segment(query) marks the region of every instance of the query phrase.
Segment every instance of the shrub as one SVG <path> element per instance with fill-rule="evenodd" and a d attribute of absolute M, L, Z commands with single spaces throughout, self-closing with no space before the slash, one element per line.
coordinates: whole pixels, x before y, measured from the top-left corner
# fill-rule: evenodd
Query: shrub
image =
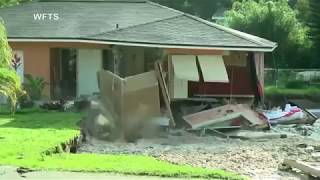
<path fill-rule="evenodd" d="M 20 107 L 24 109 L 27 108 L 32 108 L 34 105 L 34 103 L 30 98 L 26 92 L 24 95 L 23 95 L 18 99 Z"/>
<path fill-rule="evenodd" d="M 285 86 L 285 87 L 291 89 L 304 89 L 309 87 L 308 83 L 304 81 L 300 80 L 290 80 L 292 81 L 288 81 Z"/>
<path fill-rule="evenodd" d="M 42 96 L 42 94 L 46 84 L 47 84 L 44 79 L 45 78 L 39 77 L 35 77 L 29 74 L 26 74 L 25 76 L 26 82 L 24 83 L 24 87 L 27 92 L 29 96 L 32 100 L 40 100 Z"/>
<path fill-rule="evenodd" d="M 0 68 L 7 68 L 11 65 L 10 64 L 12 57 L 12 52 L 7 40 L 7 35 L 5 27 L 3 21 L 0 16 Z"/>
<path fill-rule="evenodd" d="M 278 88 L 273 86 L 270 86 L 265 88 L 265 96 L 267 100 L 276 101 L 283 99 L 308 99 L 310 100 L 319 102 L 320 100 L 320 89 L 315 87 L 310 87 L 303 89 L 282 88 Z"/>
<path fill-rule="evenodd" d="M 11 105 L 11 109 L 13 113 L 16 109 L 16 104 L 19 97 L 19 96 L 23 94 L 22 90 L 21 89 L 21 85 L 19 77 L 17 76 L 15 71 L 7 68 L 0 68 L 0 94 L 6 96 L 8 99 Z"/>
<path fill-rule="evenodd" d="M 0 17 L 0 95 L 7 97 L 10 103 L 11 107 L 11 111 L 14 112 L 16 109 L 16 105 L 18 98 L 21 94 L 22 93 L 20 80 L 15 71 L 10 67 L 10 63 L 12 58 L 12 52 L 7 40 L 7 36 L 5 28 L 2 20 Z"/>

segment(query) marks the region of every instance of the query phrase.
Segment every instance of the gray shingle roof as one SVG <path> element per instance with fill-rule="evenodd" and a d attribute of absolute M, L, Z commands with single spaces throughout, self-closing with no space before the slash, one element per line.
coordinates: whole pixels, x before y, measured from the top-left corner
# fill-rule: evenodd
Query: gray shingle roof
<path fill-rule="evenodd" d="M 186 45 L 190 46 L 194 45 L 201 46 L 207 46 L 230 47 L 236 46 L 247 47 L 268 47 L 263 44 L 259 44 L 240 37 L 235 35 L 231 33 L 226 33 L 222 30 L 211 26 L 207 24 L 200 22 L 185 15 L 181 15 L 168 19 L 151 23 L 146 24 L 113 31 L 96 35 L 90 36 L 90 38 L 99 39 L 107 39 L 112 41 L 131 42 L 141 43 L 160 44 Z"/>
<path fill-rule="evenodd" d="M 68 39 L 91 40 L 113 42 L 141 43 L 142 44 L 191 46 L 212 47 L 226 47 L 249 48 L 257 49 L 262 48 L 269 51 L 276 47 L 275 43 L 250 35 L 214 24 L 209 22 L 183 13 L 175 10 L 146 1 L 140 0 L 63 0 L 41 0 L 43 1 L 27 3 L 18 6 L 0 9 L 0 15 L 4 20 L 7 27 L 9 39 Z M 59 13 L 59 21 L 49 20 L 34 20 L 34 13 Z M 116 29 L 117 23 L 119 28 Z"/>

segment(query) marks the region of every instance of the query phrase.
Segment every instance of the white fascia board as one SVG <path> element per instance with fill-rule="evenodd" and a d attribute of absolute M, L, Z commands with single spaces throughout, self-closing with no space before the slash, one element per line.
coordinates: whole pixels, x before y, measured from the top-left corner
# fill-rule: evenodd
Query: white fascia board
<path fill-rule="evenodd" d="M 220 47 L 200 46 L 194 45 L 196 46 L 184 45 L 171 45 L 161 44 L 145 43 L 127 42 L 109 41 L 93 40 L 73 39 L 39 39 L 19 38 L 8 38 L 9 43 L 10 42 L 59 42 L 82 43 L 97 44 L 118 45 L 128 46 L 147 47 L 168 48 L 175 48 L 192 49 L 213 50 L 220 50 L 241 51 L 262 52 L 272 52 L 276 47 L 276 46 L 272 48 L 257 48 L 251 47 L 253 48 L 247 47 Z"/>

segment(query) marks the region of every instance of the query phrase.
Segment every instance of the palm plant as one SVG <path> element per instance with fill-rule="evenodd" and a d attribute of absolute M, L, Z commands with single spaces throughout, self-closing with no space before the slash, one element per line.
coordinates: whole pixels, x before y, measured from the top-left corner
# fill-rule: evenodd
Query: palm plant
<path fill-rule="evenodd" d="M 12 55 L 10 46 L 9 45 L 7 39 L 6 31 L 2 20 L 0 18 L 0 95 L 7 97 L 10 103 L 11 107 L 11 111 L 14 112 L 16 109 L 16 104 L 19 97 L 22 92 L 21 87 L 21 83 L 19 78 L 15 71 L 12 69 L 11 64 Z"/>
<path fill-rule="evenodd" d="M 47 84 L 44 79 L 45 78 L 39 77 L 35 77 L 29 74 L 26 74 L 25 77 L 26 83 L 24 83 L 24 87 L 28 94 L 32 100 L 40 100 L 42 96 L 42 93 L 44 89 L 46 84 Z"/>
<path fill-rule="evenodd" d="M 12 54 L 11 49 L 9 45 L 7 40 L 7 36 L 3 21 L 0 16 L 0 68 L 8 68 L 10 65 L 12 57 Z"/>
<path fill-rule="evenodd" d="M 19 97 L 22 93 L 21 89 L 21 85 L 20 80 L 15 71 L 12 70 L 8 68 L 0 68 L 0 94 L 5 96 L 8 98 L 9 102 L 11 105 L 11 111 L 14 112 L 15 110 L 16 104 Z"/>

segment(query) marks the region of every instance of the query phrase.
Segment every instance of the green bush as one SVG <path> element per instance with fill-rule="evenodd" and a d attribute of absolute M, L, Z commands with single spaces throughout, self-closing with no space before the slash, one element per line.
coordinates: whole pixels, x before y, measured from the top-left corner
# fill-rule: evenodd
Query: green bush
<path fill-rule="evenodd" d="M 10 67 L 10 63 L 12 58 L 12 52 L 7 40 L 7 35 L 3 20 L 2 20 L 0 16 L 0 68 L 6 68 Z"/>
<path fill-rule="evenodd" d="M 0 95 L 3 95 L 8 98 L 9 102 L 11 106 L 11 110 L 13 113 L 16 109 L 16 104 L 18 100 L 19 96 L 21 96 L 23 93 L 21 89 L 21 85 L 19 77 L 17 76 L 15 71 L 8 68 L 1 68 L 0 66 Z"/>
<path fill-rule="evenodd" d="M 272 101 L 285 98 L 286 99 L 309 99 L 315 101 L 320 101 L 320 89 L 315 87 L 310 87 L 302 89 L 296 89 L 298 88 L 293 89 L 287 88 L 278 88 L 274 86 L 270 86 L 265 88 L 265 96 L 267 100 L 272 100 Z"/>
<path fill-rule="evenodd" d="M 7 40 L 7 36 L 6 31 L 2 20 L 0 17 L 0 95 L 7 97 L 9 102 L 11 106 L 11 112 L 15 112 L 16 108 L 16 104 L 18 99 L 21 94 L 22 93 L 20 80 L 15 71 L 11 68 L 10 64 L 12 56 L 11 49 L 9 45 Z"/>
<path fill-rule="evenodd" d="M 44 79 L 45 78 L 39 77 L 35 77 L 29 74 L 26 74 L 25 76 L 26 82 L 24 83 L 24 87 L 27 93 L 31 99 L 32 100 L 40 100 L 42 96 L 42 93 L 44 89 L 46 84 L 47 84 Z"/>
<path fill-rule="evenodd" d="M 292 81 L 288 81 L 285 86 L 285 87 L 291 89 L 304 89 L 309 87 L 308 83 L 304 81 L 300 80 L 290 80 Z"/>

